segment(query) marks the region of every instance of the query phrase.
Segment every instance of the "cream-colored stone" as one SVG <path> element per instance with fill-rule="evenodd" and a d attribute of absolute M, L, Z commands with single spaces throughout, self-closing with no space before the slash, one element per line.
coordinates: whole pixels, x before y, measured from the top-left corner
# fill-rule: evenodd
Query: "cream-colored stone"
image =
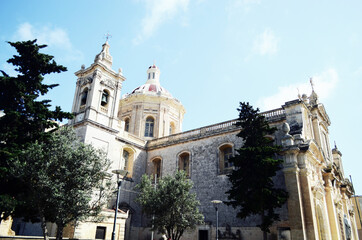
<path fill-rule="evenodd" d="M 160 85 L 160 70 L 154 64 L 147 69 L 146 83 L 120 98 L 122 85 L 125 78 L 122 74 L 114 72 L 111 68 L 112 60 L 109 53 L 109 45 L 105 44 L 92 65 L 77 72 L 78 79 L 72 108 L 77 118 L 69 123 L 76 128 L 77 133 L 83 141 L 105 150 L 112 161 L 112 169 L 124 168 L 129 170 L 136 183 L 124 183 L 124 189 L 121 193 L 121 205 L 130 210 L 127 220 L 126 239 L 150 239 L 150 231 L 147 227 L 147 220 L 142 214 L 139 205 L 134 202 L 137 195 L 133 188 L 143 173 L 155 174 L 156 164 L 160 164 L 160 176 L 171 175 L 179 168 L 180 154 L 185 153 L 189 154 L 189 175 L 194 184 L 193 190 L 197 195 L 201 203 L 200 210 L 205 216 L 205 225 L 197 226 L 195 230 L 184 233 L 186 239 L 199 239 L 200 234 L 206 234 L 208 239 L 215 239 L 215 211 L 210 201 L 214 199 L 227 200 L 225 192 L 230 186 L 227 175 L 220 169 L 221 153 L 220 148 L 226 144 L 232 146 L 234 150 L 242 146 L 243 141 L 235 135 L 240 131 L 235 125 L 235 120 L 225 122 L 188 131 L 182 133 L 182 123 L 185 110 L 181 103 Z M 346 222 L 350 222 L 352 239 L 358 239 L 355 217 L 350 199 L 352 194 L 350 181 L 345 179 L 340 151 L 335 147 L 332 151 L 329 140 L 329 131 L 330 121 L 323 104 L 319 103 L 318 95 L 313 91 L 309 99 L 304 94 L 302 100 L 287 101 L 281 108 L 262 113 L 271 124 L 278 129 L 274 136 L 268 136 L 284 147 L 282 154 L 284 159 L 283 169 L 275 178 L 276 185 L 287 190 L 290 195 L 287 204 L 278 210 L 282 219 L 271 227 L 270 239 L 346 239 Z M 239 233 L 243 239 L 261 239 L 262 234 L 256 226 L 260 221 L 259 216 L 251 216 L 242 221 L 236 218 L 236 210 L 222 203 L 219 209 L 219 230 L 233 234 Z M 76 231 L 79 236 L 92 237 L 96 225 L 92 223 L 83 223 Z M 145 136 L 147 117 L 153 117 L 153 136 Z M 102 106 L 101 100 L 103 90 L 109 91 L 109 100 L 107 106 Z M 89 91 L 86 105 L 81 106 L 81 96 L 86 87 Z M 122 155 L 125 150 L 130 154 L 127 162 Z"/>

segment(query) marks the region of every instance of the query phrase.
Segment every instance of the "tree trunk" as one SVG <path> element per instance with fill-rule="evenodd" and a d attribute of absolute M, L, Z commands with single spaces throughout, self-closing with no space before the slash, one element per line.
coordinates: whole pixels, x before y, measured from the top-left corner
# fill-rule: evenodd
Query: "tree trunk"
<path fill-rule="evenodd" d="M 63 238 L 63 234 L 64 224 L 60 223 L 57 223 L 57 229 L 56 236 L 56 240 L 62 240 Z"/>
<path fill-rule="evenodd" d="M 41 218 L 41 225 L 43 233 L 44 240 L 49 240 L 48 232 L 47 230 L 45 217 L 43 215 Z"/>

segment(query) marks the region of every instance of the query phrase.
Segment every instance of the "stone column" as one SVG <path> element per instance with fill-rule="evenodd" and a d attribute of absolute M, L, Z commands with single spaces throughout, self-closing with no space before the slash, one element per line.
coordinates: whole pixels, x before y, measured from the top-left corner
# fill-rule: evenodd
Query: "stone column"
<path fill-rule="evenodd" d="M 315 215 L 316 217 L 314 206 L 313 207 L 314 201 L 313 194 L 311 190 L 311 185 L 309 179 L 310 171 L 306 168 L 305 167 L 300 169 L 300 173 L 299 175 L 300 179 L 301 193 L 303 205 L 302 206 L 303 211 L 304 215 L 305 227 L 306 231 L 307 239 L 313 240 L 318 238 L 315 230 L 318 229 L 317 224 L 315 221 Z M 306 157 L 304 153 L 302 157 Z"/>
<path fill-rule="evenodd" d="M 307 239 L 305 226 L 303 212 L 303 206 L 302 202 L 301 189 L 299 177 L 299 169 L 297 165 L 297 155 L 299 151 L 299 148 L 293 147 L 283 152 L 285 161 L 283 170 L 285 178 L 286 189 L 289 195 L 288 202 L 288 219 L 290 224 L 291 234 L 291 239 L 296 240 L 305 240 Z"/>
<path fill-rule="evenodd" d="M 335 205 L 333 199 L 333 188 L 332 184 L 331 179 L 333 179 L 333 176 L 331 172 L 327 172 L 323 174 L 323 179 L 324 177 L 326 196 L 325 194 L 326 203 L 328 214 L 329 222 L 331 233 L 332 239 L 339 239 L 341 238 L 340 233 L 338 226 L 338 218 L 336 212 Z"/>
<path fill-rule="evenodd" d="M 298 160 L 297 156 L 300 150 L 294 143 L 294 138 L 289 134 L 290 128 L 288 123 L 284 123 L 282 129 L 284 133 L 282 140 L 282 144 L 284 148 L 282 154 L 284 158 L 283 171 L 284 172 L 286 189 L 289 195 L 287 203 L 288 205 L 288 218 L 291 231 L 291 239 L 296 240 L 306 240 L 307 238 L 304 219 L 301 186 L 299 175 L 300 170 L 298 166 Z"/>

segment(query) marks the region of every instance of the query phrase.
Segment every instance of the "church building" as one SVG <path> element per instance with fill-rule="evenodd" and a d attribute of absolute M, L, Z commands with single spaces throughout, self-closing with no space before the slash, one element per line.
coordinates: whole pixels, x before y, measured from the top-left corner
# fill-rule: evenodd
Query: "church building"
<path fill-rule="evenodd" d="M 72 111 L 76 117 L 69 122 L 84 142 L 104 150 L 113 163 L 111 169 L 126 169 L 134 182 L 123 182 L 120 197 L 120 211 L 116 235 L 118 240 L 151 239 L 151 232 L 148 223 L 148 219 L 143 216 L 140 206 L 134 201 L 137 195 L 133 188 L 140 180 L 143 174 L 155 175 L 159 178 L 173 174 L 178 170 L 184 170 L 194 185 L 193 190 L 201 204 L 200 211 L 204 216 L 204 224 L 183 235 L 183 239 L 208 240 L 217 239 L 262 239 L 263 234 L 257 226 L 261 216 L 251 216 L 243 220 L 236 218 L 236 210 L 222 203 L 218 204 L 219 214 L 219 232 L 216 234 L 216 213 L 212 200 L 227 200 L 226 192 L 230 186 L 227 174 L 234 168 L 228 160 L 244 142 L 235 135 L 241 130 L 235 124 L 236 120 L 231 120 L 182 132 L 182 122 L 186 111 L 182 103 L 167 90 L 161 86 L 162 80 L 160 69 L 153 63 L 145 72 L 145 82 L 130 93 L 122 95 L 122 86 L 126 79 L 121 70 L 116 71 L 112 70 L 112 57 L 109 51 L 110 45 L 106 42 L 92 64 L 88 67 L 83 66 L 75 74 L 77 78 Z M 358 239 L 355 216 L 351 198 L 353 189 L 350 182 L 344 175 L 341 154 L 337 147 L 331 148 L 328 129 L 331 123 L 323 104 L 319 102 L 317 95 L 313 89 L 310 96 L 304 95 L 294 100 L 287 101 L 280 108 L 261 113 L 265 116 L 270 125 L 278 129 L 273 138 L 275 143 L 283 146 L 282 156 L 284 160 L 283 167 L 275 178 L 275 184 L 289 192 L 289 198 L 286 204 L 278 210 L 281 220 L 273 224 L 268 239 L 272 240 L 291 239 L 295 240 Z M 112 215 L 102 223 L 83 223 L 76 227 L 71 237 L 82 239 L 110 239 L 112 228 Z M 111 209 L 116 205 L 114 200 L 108 207 Z M 159 239 L 161 235 L 155 232 L 155 239 Z"/>

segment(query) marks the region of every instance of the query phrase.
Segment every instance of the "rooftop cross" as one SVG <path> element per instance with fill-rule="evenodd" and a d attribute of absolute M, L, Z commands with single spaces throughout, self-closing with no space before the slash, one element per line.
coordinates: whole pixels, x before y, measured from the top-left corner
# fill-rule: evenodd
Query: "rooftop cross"
<path fill-rule="evenodd" d="M 111 36 L 108 32 L 106 35 L 105 33 L 106 42 L 108 42 L 108 39 L 112 37 L 112 34 Z"/>

